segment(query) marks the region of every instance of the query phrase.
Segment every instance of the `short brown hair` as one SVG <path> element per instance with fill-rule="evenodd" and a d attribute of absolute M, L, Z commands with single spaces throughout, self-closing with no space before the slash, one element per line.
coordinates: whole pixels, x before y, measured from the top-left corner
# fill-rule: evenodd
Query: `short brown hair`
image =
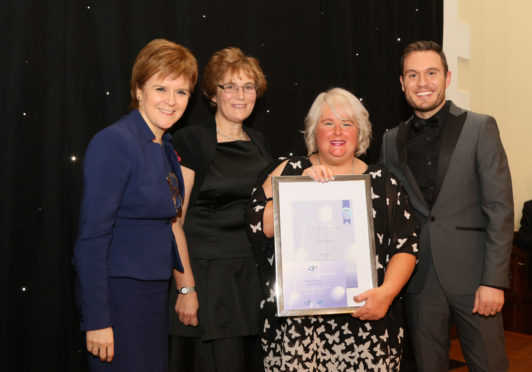
<path fill-rule="evenodd" d="M 190 90 L 192 91 L 198 79 L 198 68 L 196 59 L 190 51 L 185 47 L 164 39 L 154 39 L 147 44 L 138 54 L 132 69 L 132 73 L 130 85 L 131 99 L 130 107 L 134 109 L 138 108 L 139 103 L 136 94 L 136 88 L 143 88 L 144 84 L 154 75 L 160 73 L 163 78 L 170 76 L 177 78 L 183 76 L 190 84 Z"/>
<path fill-rule="evenodd" d="M 407 56 L 411 53 L 417 51 L 431 51 L 435 52 L 440 56 L 442 64 L 444 68 L 444 75 L 447 75 L 448 70 L 448 66 L 445 54 L 441 46 L 437 43 L 433 41 L 425 41 L 421 40 L 423 41 L 418 41 L 411 43 L 404 48 L 403 54 L 400 61 L 401 75 L 403 75 L 404 71 L 404 63 Z"/>
<path fill-rule="evenodd" d="M 254 80 L 257 90 L 257 97 L 260 97 L 265 91 L 267 86 L 267 82 L 264 74 L 257 59 L 253 57 L 245 55 L 242 50 L 236 47 L 227 47 L 216 52 L 211 56 L 205 69 L 202 82 L 202 93 L 211 101 L 216 94 L 218 86 L 227 73 L 238 75 L 243 72 Z"/>
<path fill-rule="evenodd" d="M 363 155 L 366 151 L 370 144 L 371 138 L 371 123 L 369 120 L 369 114 L 358 98 L 345 89 L 336 87 L 328 90 L 319 94 L 314 101 L 305 119 L 305 126 L 304 135 L 308 156 L 318 152 L 316 140 L 316 128 L 323 111 L 323 107 L 326 103 L 337 117 L 336 106 L 341 107 L 347 113 L 349 119 L 354 121 L 358 129 L 358 141 L 355 156 Z"/>

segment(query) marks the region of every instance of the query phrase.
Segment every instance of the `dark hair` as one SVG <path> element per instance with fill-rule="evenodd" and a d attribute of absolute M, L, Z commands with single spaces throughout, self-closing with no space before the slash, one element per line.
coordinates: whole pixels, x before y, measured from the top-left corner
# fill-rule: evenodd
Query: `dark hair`
<path fill-rule="evenodd" d="M 132 75 L 130 84 L 131 100 L 130 108 L 134 109 L 138 108 L 138 100 L 136 94 L 136 88 L 142 89 L 145 83 L 153 76 L 160 73 L 164 79 L 169 76 L 175 76 L 175 78 L 182 76 L 189 82 L 191 92 L 197 81 L 198 73 L 197 61 L 191 52 L 185 47 L 164 39 L 154 39 L 145 46 L 137 55 L 132 71 Z"/>
<path fill-rule="evenodd" d="M 410 53 L 418 51 L 432 51 L 437 53 L 440 57 L 444 70 L 444 75 L 447 75 L 448 70 L 448 66 L 446 57 L 443 51 L 441 46 L 437 43 L 433 41 L 418 41 L 408 44 L 403 51 L 403 54 L 400 61 L 401 75 L 403 75 L 404 71 L 404 63 L 406 58 Z"/>

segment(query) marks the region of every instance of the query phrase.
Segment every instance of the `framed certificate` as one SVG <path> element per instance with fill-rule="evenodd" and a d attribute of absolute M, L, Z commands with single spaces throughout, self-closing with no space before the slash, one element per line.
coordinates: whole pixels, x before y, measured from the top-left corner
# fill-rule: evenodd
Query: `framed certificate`
<path fill-rule="evenodd" d="M 334 181 L 323 183 L 317 182 L 306 176 L 280 176 L 272 178 L 273 188 L 277 306 L 277 316 L 288 316 L 348 313 L 363 305 L 354 301 L 353 297 L 367 290 L 377 286 L 371 186 L 369 175 L 336 175 Z"/>

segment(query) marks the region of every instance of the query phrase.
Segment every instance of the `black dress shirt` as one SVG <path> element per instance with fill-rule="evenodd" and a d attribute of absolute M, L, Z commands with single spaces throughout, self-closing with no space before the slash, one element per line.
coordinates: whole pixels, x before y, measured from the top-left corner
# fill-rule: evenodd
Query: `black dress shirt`
<path fill-rule="evenodd" d="M 429 207 L 432 207 L 434 202 L 434 194 L 435 180 L 441 144 L 441 134 L 448 118 L 450 105 L 450 101 L 447 101 L 445 105 L 434 115 L 430 118 L 425 120 L 415 116 L 412 121 L 408 135 L 407 150 L 407 163 L 412 172 Z"/>

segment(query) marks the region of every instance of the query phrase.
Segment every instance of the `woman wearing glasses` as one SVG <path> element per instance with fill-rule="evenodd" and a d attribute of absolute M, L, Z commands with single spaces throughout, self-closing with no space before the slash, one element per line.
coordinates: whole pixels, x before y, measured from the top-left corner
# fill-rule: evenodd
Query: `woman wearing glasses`
<path fill-rule="evenodd" d="M 248 371 L 263 370 L 257 336 L 258 328 L 259 287 L 255 263 L 246 234 L 243 214 L 258 173 L 271 160 L 267 146 L 261 134 L 251 128 L 243 127 L 243 123 L 252 113 L 256 99 L 266 90 L 266 81 L 257 59 L 244 55 L 239 48 L 225 48 L 212 55 L 205 70 L 202 84 L 203 92 L 215 110 L 215 116 L 203 124 L 184 128 L 175 134 L 173 143 L 181 159 L 186 192 L 181 220 L 187 237 L 189 259 L 192 270 L 176 274 L 177 290 L 172 288 L 170 303 L 171 332 L 170 371 Z M 188 257 L 182 256 L 184 263 Z"/>
<path fill-rule="evenodd" d="M 84 188 L 80 216 L 79 235 L 75 245 L 73 262 L 77 275 L 76 292 L 82 330 L 86 331 L 86 344 L 90 371 L 151 371 L 166 372 L 168 367 L 168 317 L 167 310 L 169 281 L 173 270 L 183 270 L 179 251 L 187 250 L 181 226 L 177 223 L 172 224 L 181 207 L 183 183 L 179 162 L 166 132 L 183 114 L 198 76 L 196 60 L 188 49 L 166 40 L 156 39 L 147 44 L 139 53 L 133 66 L 131 82 L 132 111 L 110 126 L 97 133 L 89 143 L 84 160 Z"/>

